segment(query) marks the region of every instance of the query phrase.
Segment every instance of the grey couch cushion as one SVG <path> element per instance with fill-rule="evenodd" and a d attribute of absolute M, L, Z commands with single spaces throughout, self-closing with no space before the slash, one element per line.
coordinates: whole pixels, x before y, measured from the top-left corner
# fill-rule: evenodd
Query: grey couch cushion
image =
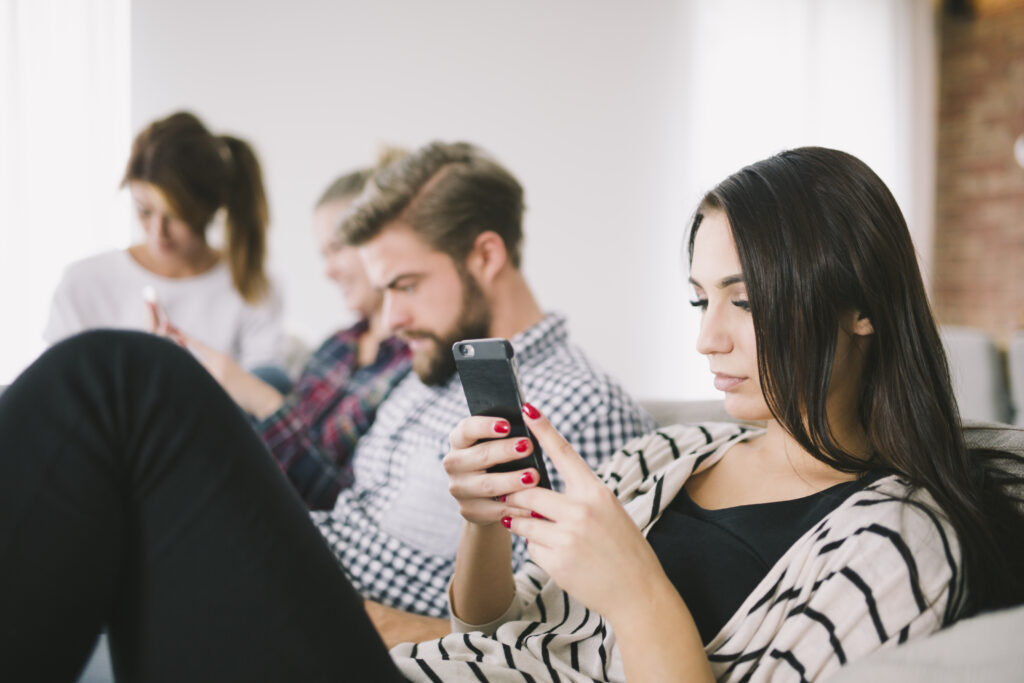
<path fill-rule="evenodd" d="M 1014 424 L 1024 427 L 1024 331 L 1017 333 L 1011 338 L 1008 349 L 1008 366 L 1010 381 L 1012 407 L 1014 414 Z"/>
<path fill-rule="evenodd" d="M 952 382 L 961 415 L 964 419 L 985 420 L 1007 422 L 1011 420 L 1011 408 L 1002 355 L 991 336 L 979 329 L 954 326 L 942 326 L 939 331 L 948 357 Z"/>

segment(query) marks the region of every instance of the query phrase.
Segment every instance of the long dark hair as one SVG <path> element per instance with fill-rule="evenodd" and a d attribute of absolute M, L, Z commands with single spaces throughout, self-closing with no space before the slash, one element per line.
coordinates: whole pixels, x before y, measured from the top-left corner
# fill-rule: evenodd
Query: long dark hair
<path fill-rule="evenodd" d="M 815 458 L 842 472 L 890 470 L 929 492 L 959 536 L 968 591 L 965 614 L 1024 601 L 1024 518 L 1007 475 L 994 465 L 1009 454 L 968 452 L 954 398 L 946 357 L 928 302 L 907 225 L 897 203 L 881 179 L 864 162 L 844 152 L 808 146 L 783 152 L 734 173 L 705 196 L 690 231 L 687 249 L 692 260 L 694 237 L 706 210 L 722 210 L 728 218 L 743 271 L 756 337 L 759 374 L 766 402 L 774 418 Z M 873 454 L 870 460 L 857 457 L 835 443 L 825 410 L 841 316 L 856 310 L 870 319 L 874 331 L 865 358 L 858 414 Z"/>
<path fill-rule="evenodd" d="M 150 124 L 135 137 L 122 184 L 135 180 L 148 182 L 160 189 L 175 212 L 198 235 L 203 235 L 215 212 L 222 207 L 226 208 L 227 259 L 235 288 L 246 301 L 257 302 L 265 296 L 269 288 L 265 267 L 268 208 L 259 161 L 251 146 L 243 140 L 227 135 L 213 136 L 195 115 L 188 112 L 178 112 Z"/>

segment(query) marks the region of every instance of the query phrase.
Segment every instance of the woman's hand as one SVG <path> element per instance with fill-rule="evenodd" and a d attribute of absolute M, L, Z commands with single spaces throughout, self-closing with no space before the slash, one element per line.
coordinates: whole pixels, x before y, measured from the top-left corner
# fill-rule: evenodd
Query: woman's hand
<path fill-rule="evenodd" d="M 591 609 L 601 614 L 614 624 L 617 616 L 636 608 L 636 587 L 663 583 L 667 579 L 653 550 L 610 489 L 604 485 L 564 438 L 530 405 L 524 408 L 527 424 L 565 482 L 565 493 L 559 493 L 539 488 L 512 493 L 505 501 L 515 508 L 532 511 L 530 515 L 521 515 L 511 520 L 510 531 L 527 539 L 531 558 L 551 576 L 560 587 Z"/>
<path fill-rule="evenodd" d="M 238 405 L 245 411 L 258 419 L 263 419 L 275 412 L 283 402 L 283 397 L 276 389 L 244 369 L 229 355 L 213 348 L 184 333 L 171 323 L 162 308 L 155 302 L 147 301 L 150 317 L 151 332 L 170 339 L 191 352 Z"/>
<path fill-rule="evenodd" d="M 443 465 L 449 477 L 449 491 L 458 502 L 462 516 L 470 523 L 485 526 L 501 522 L 507 526 L 510 518 L 516 516 L 529 516 L 529 510 L 515 509 L 505 500 L 508 494 L 535 486 L 540 476 L 533 468 L 511 472 L 487 472 L 488 467 L 521 458 L 532 452 L 532 444 L 529 438 L 502 438 L 510 432 L 508 420 L 479 416 L 463 419 L 450 434 L 451 451 L 444 458 Z"/>
<path fill-rule="evenodd" d="M 530 511 L 515 508 L 506 502 L 508 494 L 535 486 L 540 477 L 535 469 L 506 472 L 487 472 L 487 467 L 521 458 L 533 449 L 529 438 L 505 438 L 511 429 L 507 420 L 490 417 L 470 417 L 461 421 L 450 434 L 451 451 L 444 458 L 443 465 L 449 477 L 449 490 L 458 502 L 462 516 L 466 519 L 458 548 L 450 594 L 452 614 L 470 624 L 481 625 L 491 623 L 507 611 L 515 596 L 515 586 L 511 568 L 511 543 L 507 529 L 513 517 L 528 516 Z"/>
<path fill-rule="evenodd" d="M 170 321 L 165 311 L 155 298 L 155 294 L 150 294 L 145 301 L 149 318 L 149 331 L 154 334 L 167 338 L 187 349 L 189 348 L 189 339 L 175 326 Z"/>

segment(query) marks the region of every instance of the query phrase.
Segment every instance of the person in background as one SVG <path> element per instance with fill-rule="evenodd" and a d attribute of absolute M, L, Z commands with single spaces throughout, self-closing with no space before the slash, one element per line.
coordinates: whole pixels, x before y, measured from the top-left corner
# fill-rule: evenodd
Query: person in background
<path fill-rule="evenodd" d="M 356 248 L 343 243 L 338 236 L 338 224 L 376 169 L 369 167 L 342 175 L 328 186 L 316 203 L 313 218 L 314 233 L 324 262 L 326 275 L 339 286 L 347 308 L 360 318 L 353 326 L 334 333 L 313 353 L 293 387 L 283 393 L 256 375 L 248 372 L 231 358 L 184 337 L 177 341 L 196 351 L 196 355 L 233 399 L 256 420 L 255 427 L 268 449 L 311 510 L 331 510 L 340 491 L 351 485 L 353 476 L 350 459 L 357 442 L 373 422 L 378 407 L 411 368 L 408 348 L 403 341 L 389 334 L 382 315 L 382 293 L 371 286 Z M 387 165 L 402 155 L 401 150 L 386 150 L 377 166 Z"/>
<path fill-rule="evenodd" d="M 126 249 L 102 253 L 68 265 L 54 295 L 44 338 L 51 344 L 84 330 L 96 328 L 118 328 L 164 331 L 173 320 L 173 327 L 250 368 L 278 365 L 282 344 L 282 301 L 265 271 L 268 210 L 260 164 L 249 143 L 229 135 L 213 135 L 194 114 L 179 111 L 148 125 L 134 140 L 122 183 L 129 191 L 145 238 Z M 224 249 L 214 248 L 207 239 L 210 225 L 222 209 L 227 240 Z"/>

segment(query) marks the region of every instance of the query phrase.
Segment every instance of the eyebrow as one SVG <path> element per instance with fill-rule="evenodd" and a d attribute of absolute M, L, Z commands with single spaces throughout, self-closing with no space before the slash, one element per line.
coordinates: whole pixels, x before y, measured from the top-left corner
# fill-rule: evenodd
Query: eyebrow
<path fill-rule="evenodd" d="M 717 285 L 718 288 L 723 289 L 736 284 L 740 284 L 746 282 L 741 274 L 734 274 L 726 277 L 719 281 Z M 699 287 L 703 286 L 691 277 L 687 278 L 691 284 Z"/>
<path fill-rule="evenodd" d="M 395 288 L 401 280 L 409 278 L 422 278 L 424 273 L 416 272 L 410 272 L 408 273 L 402 273 L 397 275 L 385 284 L 381 289 L 385 290 Z"/>

